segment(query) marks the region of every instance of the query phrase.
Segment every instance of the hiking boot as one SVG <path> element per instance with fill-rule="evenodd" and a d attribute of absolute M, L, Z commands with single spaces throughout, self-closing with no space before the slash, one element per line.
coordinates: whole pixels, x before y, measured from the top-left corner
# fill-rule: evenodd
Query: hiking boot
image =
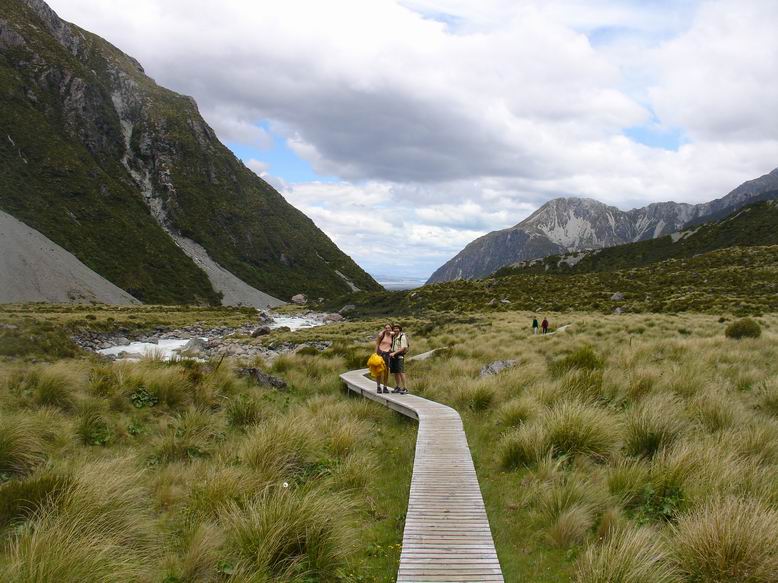
<path fill-rule="evenodd" d="M 399 394 L 404 395 L 408 393 L 408 390 L 406 388 L 402 388 L 399 390 Z"/>

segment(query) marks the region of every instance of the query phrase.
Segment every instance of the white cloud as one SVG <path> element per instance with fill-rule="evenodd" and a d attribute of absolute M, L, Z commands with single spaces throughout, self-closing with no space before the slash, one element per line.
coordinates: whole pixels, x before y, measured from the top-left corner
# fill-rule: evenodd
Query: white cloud
<path fill-rule="evenodd" d="M 778 18 L 778 4 L 773 0 L 554 0 L 356 0 L 238 1 L 216 3 L 204 0 L 50 0 L 56 11 L 134 54 L 161 84 L 194 96 L 221 139 L 262 148 L 271 146 L 272 136 L 255 124 L 263 120 L 322 176 L 337 176 L 339 181 L 291 184 L 255 159 L 246 163 L 316 221 L 344 250 L 375 271 L 407 269 L 427 274 L 477 235 L 517 223 L 545 201 L 559 195 L 585 195 L 626 209 L 660 200 L 699 202 L 722 195 L 743 181 L 778 167 L 778 37 L 773 30 Z M 648 147 L 625 137 L 624 131 L 638 125 L 681 134 L 685 142 L 677 151 Z M 393 250 L 399 231 L 411 251 L 399 257 Z"/>

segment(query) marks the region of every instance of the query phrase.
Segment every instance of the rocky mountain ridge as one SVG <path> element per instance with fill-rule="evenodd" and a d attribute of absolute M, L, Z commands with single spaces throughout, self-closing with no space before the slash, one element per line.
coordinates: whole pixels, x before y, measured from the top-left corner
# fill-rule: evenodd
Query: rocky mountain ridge
<path fill-rule="evenodd" d="M 61 20 L 42 0 L 0 0 L 0 188 L 0 208 L 57 243 L 94 271 L 142 301 L 156 303 L 240 303 L 248 305 L 274 305 L 300 292 L 312 297 L 331 297 L 359 289 L 380 289 L 377 283 L 347 256 L 303 214 L 286 202 L 278 192 L 242 164 L 220 141 L 200 115 L 194 100 L 158 86 L 137 61 L 97 36 Z"/>
<path fill-rule="evenodd" d="M 690 222 L 703 221 L 706 217 L 741 208 L 764 193 L 778 189 L 778 168 L 761 177 L 744 183 L 722 198 L 696 205 L 672 202 L 654 203 L 641 208 L 624 211 L 592 199 L 573 197 L 553 199 L 542 206 L 525 220 L 510 228 L 492 232 L 472 242 L 453 258 L 433 273 L 427 283 L 436 283 L 458 279 L 470 279 L 488 276 L 503 267 L 524 261 L 590 249 L 598 249 L 665 236 L 679 231 Z"/>

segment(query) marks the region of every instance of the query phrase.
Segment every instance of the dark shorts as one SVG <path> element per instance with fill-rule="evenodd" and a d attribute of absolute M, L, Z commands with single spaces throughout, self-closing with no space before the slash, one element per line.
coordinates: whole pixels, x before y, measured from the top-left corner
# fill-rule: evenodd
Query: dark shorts
<path fill-rule="evenodd" d="M 390 366 L 390 360 L 391 360 L 389 351 L 383 351 L 379 350 L 378 349 L 377 354 L 383 358 L 385 365 L 387 369 L 388 370 Z"/>
<path fill-rule="evenodd" d="M 404 356 L 397 356 L 399 357 L 390 358 L 389 367 L 389 371 L 392 373 L 404 373 L 404 363 L 405 361 Z"/>

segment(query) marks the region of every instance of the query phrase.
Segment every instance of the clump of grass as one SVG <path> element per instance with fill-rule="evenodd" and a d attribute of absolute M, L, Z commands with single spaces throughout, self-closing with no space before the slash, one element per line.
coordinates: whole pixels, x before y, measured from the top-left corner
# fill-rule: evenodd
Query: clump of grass
<path fill-rule="evenodd" d="M 760 391 L 759 400 L 760 407 L 765 413 L 778 418 L 778 381 L 772 378 L 772 380 L 764 383 Z"/>
<path fill-rule="evenodd" d="M 34 516 L 27 528 L 18 531 L 10 542 L 4 565 L 0 570 L 0 579 L 11 582 L 44 581 L 129 581 L 146 580 L 154 569 L 158 549 L 154 526 L 148 506 L 148 493 L 138 484 L 142 482 L 140 474 L 129 469 L 130 462 L 121 460 L 86 465 L 79 468 L 71 485 L 60 495 L 56 505 L 51 505 Z"/>
<path fill-rule="evenodd" d="M 482 384 L 474 384 L 476 385 L 463 387 L 457 392 L 457 401 L 471 410 L 477 412 L 482 412 L 490 408 L 495 400 L 496 396 L 495 388 Z"/>
<path fill-rule="evenodd" d="M 546 449 L 551 449 L 555 455 L 584 455 L 600 460 L 605 460 L 614 450 L 618 441 L 617 421 L 614 417 L 603 409 L 585 404 L 577 401 L 566 401 L 547 411 L 540 420 L 544 429 Z"/>
<path fill-rule="evenodd" d="M 38 435 L 36 427 L 26 418 L 5 415 L 0 417 L 0 474 L 15 475 L 23 475 L 30 472 L 36 466 L 45 460 L 45 451 L 43 442 Z"/>
<path fill-rule="evenodd" d="M 720 391 L 712 390 L 705 390 L 696 396 L 690 404 L 690 414 L 695 419 L 706 429 L 711 432 L 717 432 L 728 428 L 734 425 L 738 418 L 738 408 L 737 403 L 733 402 L 731 397 Z"/>
<path fill-rule="evenodd" d="M 55 504 L 61 495 L 67 488 L 71 482 L 68 476 L 47 472 L 41 472 L 23 479 L 12 480 L 0 485 L 0 528 L 31 517 L 49 504 Z"/>
<path fill-rule="evenodd" d="M 594 484 L 586 480 L 570 478 L 554 484 L 544 485 L 537 495 L 537 509 L 542 518 L 549 526 L 547 533 L 553 545 L 560 548 L 567 548 L 574 544 L 581 542 L 594 524 L 597 512 L 601 510 L 603 497 Z"/>
<path fill-rule="evenodd" d="M 231 426 L 238 427 L 244 427 L 256 424 L 262 419 L 262 409 L 260 404 L 253 396 L 241 395 L 236 398 L 230 400 L 226 407 L 225 412 L 228 422 Z"/>
<path fill-rule="evenodd" d="M 596 354 L 591 346 L 583 346 L 569 354 L 552 362 L 549 366 L 549 370 L 554 377 L 562 376 L 565 373 L 574 369 L 591 371 L 603 369 L 604 363 L 600 356 Z"/>
<path fill-rule="evenodd" d="M 325 430 L 327 437 L 327 445 L 329 449 L 336 458 L 344 458 L 355 450 L 359 444 L 364 442 L 368 437 L 370 430 L 370 426 L 365 422 L 360 420 L 345 418 L 331 422 Z"/>
<path fill-rule="evenodd" d="M 178 461 L 186 461 L 206 457 L 210 454 L 210 446 L 212 439 L 215 435 L 214 429 L 211 425 L 211 418 L 206 412 L 195 409 L 191 409 L 176 417 L 175 419 L 153 446 L 153 460 L 163 463 L 168 463 Z"/>
<path fill-rule="evenodd" d="M 275 418 L 254 428 L 248 435 L 239 453 L 239 458 L 256 470 L 267 476 L 286 476 L 290 479 L 301 477 L 304 472 L 319 459 L 321 452 L 321 436 L 310 423 L 302 423 L 300 419 L 290 416 Z"/>
<path fill-rule="evenodd" d="M 757 322 L 751 318 L 743 318 L 730 323 L 725 330 L 725 336 L 732 339 L 753 338 L 758 338 L 761 334 L 761 328 L 758 322 Z"/>
<path fill-rule="evenodd" d="M 675 561 L 681 574 L 687 581 L 717 581 L 759 583 L 775 582 L 778 571 L 778 531 L 775 526 L 778 522 L 778 512 L 757 500 L 744 500 L 731 498 L 709 501 L 697 509 L 681 517 L 674 529 L 673 544 Z"/>
<path fill-rule="evenodd" d="M 624 448 L 627 454 L 635 456 L 651 457 L 660 449 L 669 445 L 675 441 L 681 433 L 684 427 L 684 423 L 678 412 L 682 406 L 680 401 L 669 395 L 660 394 L 647 397 L 626 414 Z"/>
<path fill-rule="evenodd" d="M 535 417 L 539 411 L 539 406 L 533 399 L 526 397 L 519 397 L 506 402 L 497 411 L 497 421 L 500 426 L 506 428 L 518 427 Z"/>
<path fill-rule="evenodd" d="M 89 411 L 81 415 L 76 428 L 76 433 L 82 442 L 86 445 L 103 446 L 108 444 L 111 438 L 111 431 L 105 419 L 100 413 L 93 411 Z"/>
<path fill-rule="evenodd" d="M 331 471 L 331 481 L 333 489 L 342 491 L 345 490 L 364 490 L 370 484 L 377 467 L 373 456 L 366 453 L 356 453 L 348 456 L 340 461 Z"/>
<path fill-rule="evenodd" d="M 575 579 L 576 583 L 675 583 L 680 579 L 669 558 L 669 551 L 665 542 L 659 533 L 648 527 L 615 529 L 602 543 L 590 546 L 577 560 Z"/>
<path fill-rule="evenodd" d="M 246 506 L 228 505 L 221 514 L 221 521 L 226 527 L 226 551 L 232 561 L 231 567 L 235 577 L 241 580 L 273 580 L 286 581 L 304 577 L 316 580 L 331 580 L 353 547 L 353 532 L 348 525 L 349 508 L 342 500 L 317 491 L 302 492 L 285 489 L 270 489 Z"/>
<path fill-rule="evenodd" d="M 500 466 L 507 471 L 536 463 L 543 457 L 546 452 L 545 435 L 542 427 L 536 424 L 529 424 L 506 432 L 499 440 L 496 450 Z"/>

